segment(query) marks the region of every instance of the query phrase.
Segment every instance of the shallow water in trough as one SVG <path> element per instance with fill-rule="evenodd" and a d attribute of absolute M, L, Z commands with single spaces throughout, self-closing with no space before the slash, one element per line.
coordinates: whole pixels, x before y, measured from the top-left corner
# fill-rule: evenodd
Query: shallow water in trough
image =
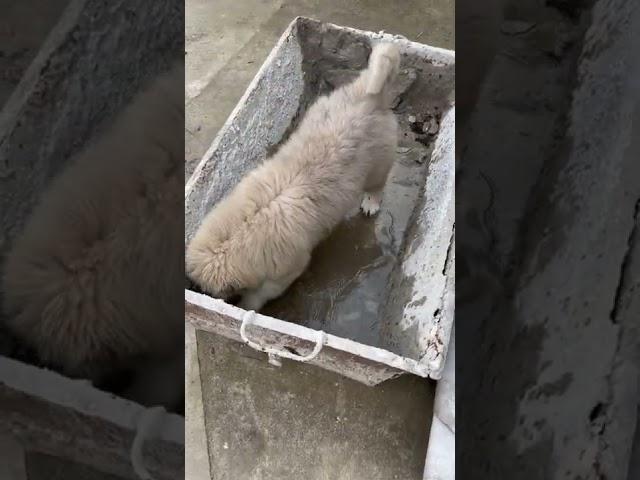
<path fill-rule="evenodd" d="M 407 239 L 406 235 L 412 216 L 421 196 L 427 171 L 431 145 L 416 142 L 406 119 L 408 115 L 401 113 L 400 118 L 402 139 L 397 150 L 397 158 L 386 186 L 380 212 L 374 218 L 368 218 L 358 211 L 354 211 L 315 249 L 309 268 L 290 288 L 284 295 L 265 306 L 262 313 L 291 322 L 299 322 L 311 328 L 321 330 L 370 345 L 383 346 L 383 308 L 388 297 L 391 277 Z"/>

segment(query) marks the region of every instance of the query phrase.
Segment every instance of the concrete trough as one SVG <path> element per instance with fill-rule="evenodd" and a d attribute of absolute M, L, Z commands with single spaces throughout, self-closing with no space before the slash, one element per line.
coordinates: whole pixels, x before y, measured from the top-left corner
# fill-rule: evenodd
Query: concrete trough
<path fill-rule="evenodd" d="M 265 358 L 276 365 L 283 358 L 307 362 L 371 386 L 406 373 L 436 380 L 442 379 L 453 324 L 454 296 L 454 158 L 455 124 L 454 93 L 454 53 L 387 34 L 361 31 L 298 17 L 287 28 L 185 186 L 185 243 L 189 242 L 207 212 L 237 184 L 243 176 L 274 151 L 287 138 L 314 99 L 354 77 L 366 65 L 372 43 L 388 40 L 401 46 L 403 71 L 397 86 L 396 112 L 401 126 L 397 161 L 386 186 L 382 209 L 375 219 L 366 219 L 354 211 L 315 252 L 309 268 L 284 296 L 268 304 L 261 314 L 251 315 L 241 309 L 188 288 L 185 292 L 185 317 L 195 328 L 236 340 L 268 354 Z M 453 387 L 439 393 L 448 436 L 432 431 L 431 440 L 447 449 L 453 439 Z M 425 478 L 453 478 L 452 457 L 437 456 L 441 464 L 437 472 L 425 473 Z"/>
<path fill-rule="evenodd" d="M 4 258 L 38 198 L 54 176 L 64 168 L 68 160 L 98 133 L 100 126 L 109 122 L 145 83 L 168 67 L 182 49 L 183 35 L 182 15 L 173 1 L 143 2 L 139 1 L 107 3 L 95 0 L 70 0 L 0 112 L 0 220 L 3 224 L 0 239 L 0 258 Z M 88 381 L 67 378 L 55 372 L 27 363 L 19 345 L 5 333 L 0 322 L 0 440 L 14 451 L 7 467 L 12 472 L 9 478 L 27 479 L 50 478 L 52 468 L 64 478 L 138 478 L 147 471 L 156 479 L 182 478 L 184 474 L 184 417 L 149 408 L 94 388 Z M 144 426 L 150 419 L 154 432 Z M 147 13 L 142 17 L 134 15 L 141 10 Z"/>

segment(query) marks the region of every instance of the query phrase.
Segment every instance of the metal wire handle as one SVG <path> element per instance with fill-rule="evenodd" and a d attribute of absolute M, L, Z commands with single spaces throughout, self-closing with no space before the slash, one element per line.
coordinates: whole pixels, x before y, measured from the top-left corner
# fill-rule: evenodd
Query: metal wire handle
<path fill-rule="evenodd" d="M 261 345 L 251 340 L 247 337 L 246 330 L 247 325 L 253 322 L 256 315 L 256 311 L 248 311 L 243 314 L 242 321 L 240 328 L 240 335 L 244 343 L 256 350 L 266 353 L 270 355 L 302 362 L 308 362 L 314 359 L 321 352 L 326 340 L 326 333 L 323 331 L 318 331 L 318 337 L 314 348 L 311 353 L 305 356 L 298 355 L 287 351 Z"/>

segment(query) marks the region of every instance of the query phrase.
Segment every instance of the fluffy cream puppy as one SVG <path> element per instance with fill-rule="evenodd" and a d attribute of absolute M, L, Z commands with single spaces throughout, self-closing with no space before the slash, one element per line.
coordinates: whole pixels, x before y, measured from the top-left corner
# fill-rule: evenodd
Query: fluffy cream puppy
<path fill-rule="evenodd" d="M 313 248 L 360 202 L 365 215 L 373 215 L 379 211 L 383 188 L 394 160 L 397 141 L 397 121 L 390 107 L 393 95 L 391 87 L 399 72 L 400 56 L 397 46 L 390 43 L 380 43 L 373 47 L 367 68 L 352 82 L 319 99 L 309 110 L 297 129 L 275 155 L 245 177 L 228 196 L 218 203 L 207 215 L 187 248 L 186 265 L 187 275 L 204 290 L 216 297 L 225 298 L 238 293 L 242 295 L 240 306 L 248 310 L 258 310 L 268 301 L 282 294 L 307 266 Z"/>
<path fill-rule="evenodd" d="M 155 358 L 157 365 L 174 363 L 176 357 L 183 361 L 184 318 L 182 289 L 184 274 L 183 205 L 184 129 L 184 67 L 178 66 L 162 76 L 135 98 L 104 134 L 70 162 L 43 193 L 19 236 L 14 240 L 4 267 L 3 286 L 3 304 L 7 327 L 20 339 L 35 350 L 42 362 L 67 374 L 99 381 L 115 369 L 133 367 L 144 358 Z M 182 369 L 175 381 L 184 385 Z M 182 392 L 174 393 L 180 399 Z"/>

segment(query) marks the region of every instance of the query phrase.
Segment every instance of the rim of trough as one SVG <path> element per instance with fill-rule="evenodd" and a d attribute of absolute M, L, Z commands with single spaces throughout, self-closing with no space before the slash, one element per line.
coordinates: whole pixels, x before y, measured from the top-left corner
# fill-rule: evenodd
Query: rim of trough
<path fill-rule="evenodd" d="M 31 394 L 48 402 L 64 407 L 70 408 L 77 412 L 93 417 L 97 417 L 126 429 L 135 431 L 139 420 L 150 408 L 119 396 L 96 388 L 87 380 L 69 378 L 57 372 L 32 365 L 4 356 L 0 356 L 0 382 L 11 388 Z M 158 423 L 159 427 L 158 434 L 153 436 L 154 440 L 161 440 L 180 445 L 184 444 L 184 417 L 176 414 L 164 411 L 161 419 Z"/>
<path fill-rule="evenodd" d="M 369 345 L 325 332 L 322 346 L 354 355 L 370 361 L 386 365 L 395 369 L 414 374 L 425 378 L 429 377 L 432 372 L 428 365 L 381 348 Z M 318 340 L 318 330 L 258 313 L 256 313 L 251 322 L 252 326 L 268 330 L 314 343 Z M 185 289 L 185 303 L 228 317 L 241 323 L 245 314 L 245 310 L 209 296 Z"/>

